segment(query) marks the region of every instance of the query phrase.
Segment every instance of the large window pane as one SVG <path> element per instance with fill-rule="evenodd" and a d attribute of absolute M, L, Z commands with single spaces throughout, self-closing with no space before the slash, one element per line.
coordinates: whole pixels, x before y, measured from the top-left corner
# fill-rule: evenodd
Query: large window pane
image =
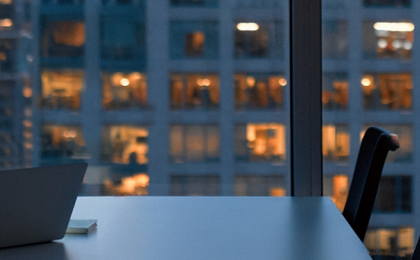
<path fill-rule="evenodd" d="M 286 196 L 286 191 L 284 183 L 284 177 L 281 175 L 246 175 L 236 174 L 234 177 L 234 192 L 235 196 Z"/>

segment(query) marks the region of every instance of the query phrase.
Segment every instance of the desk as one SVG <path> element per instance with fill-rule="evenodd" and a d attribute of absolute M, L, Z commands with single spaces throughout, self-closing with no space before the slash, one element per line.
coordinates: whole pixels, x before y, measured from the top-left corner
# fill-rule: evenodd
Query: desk
<path fill-rule="evenodd" d="M 64 239 L 50 243 L 0 250 L 0 259 L 32 259 L 74 260 L 115 259 L 120 260 L 143 259 L 154 260 L 165 259 L 196 260 L 201 259 L 228 260 L 264 259 L 301 260 L 355 260 L 371 259 L 366 249 L 328 197 L 307 197 L 303 198 L 289 197 L 79 197 L 71 218 L 98 219 L 98 229 L 89 235 L 66 235 Z"/>

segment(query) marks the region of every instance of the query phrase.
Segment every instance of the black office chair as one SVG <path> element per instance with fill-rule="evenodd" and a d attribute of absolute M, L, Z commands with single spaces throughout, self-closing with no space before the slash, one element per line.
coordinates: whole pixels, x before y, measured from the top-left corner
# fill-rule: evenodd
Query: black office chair
<path fill-rule="evenodd" d="M 420 237 L 417 242 L 417 244 L 414 250 L 411 260 L 420 260 Z"/>
<path fill-rule="evenodd" d="M 367 229 L 381 177 L 382 171 L 388 151 L 394 151 L 399 148 L 399 141 L 397 135 L 393 134 L 386 130 L 376 127 L 370 127 L 366 131 L 361 144 L 348 196 L 345 207 L 343 211 L 343 215 L 359 238 L 363 242 Z"/>

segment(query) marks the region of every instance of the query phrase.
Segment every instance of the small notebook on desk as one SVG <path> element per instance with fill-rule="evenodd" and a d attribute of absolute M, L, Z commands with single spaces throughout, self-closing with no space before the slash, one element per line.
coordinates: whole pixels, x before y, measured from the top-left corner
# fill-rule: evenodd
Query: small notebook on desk
<path fill-rule="evenodd" d="M 88 234 L 96 230 L 97 222 L 97 220 L 91 219 L 70 219 L 68 226 L 66 230 L 66 234 Z"/>

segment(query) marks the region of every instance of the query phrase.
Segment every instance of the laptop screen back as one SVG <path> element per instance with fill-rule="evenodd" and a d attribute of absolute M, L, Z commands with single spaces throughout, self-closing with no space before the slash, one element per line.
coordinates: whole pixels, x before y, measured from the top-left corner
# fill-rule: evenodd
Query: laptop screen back
<path fill-rule="evenodd" d="M 34 243 L 45 242 L 57 239 L 61 239 L 64 235 L 78 194 L 80 192 L 85 172 L 87 168 L 87 163 L 77 164 L 23 169 L 3 171 L 0 172 L 0 248 Z"/>

